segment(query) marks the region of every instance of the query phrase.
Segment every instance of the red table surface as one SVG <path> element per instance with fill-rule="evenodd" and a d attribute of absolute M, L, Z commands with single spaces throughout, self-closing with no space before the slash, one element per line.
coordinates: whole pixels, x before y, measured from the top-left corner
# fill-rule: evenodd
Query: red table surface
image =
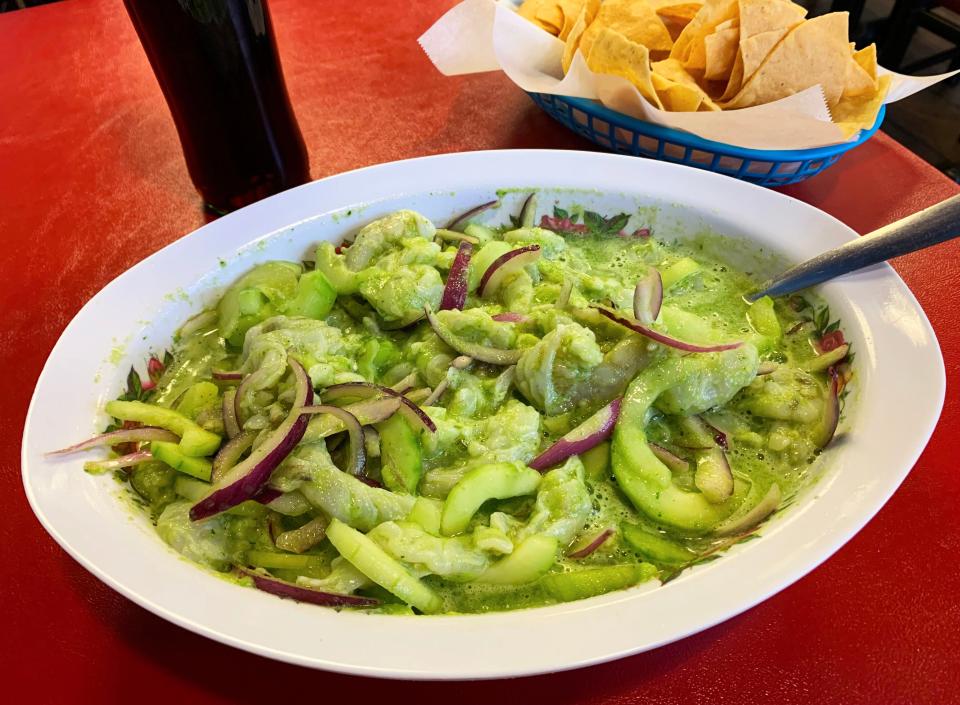
<path fill-rule="evenodd" d="M 0 488 L 7 499 L 0 523 L 0 591 L 4 626 L 0 654 L 8 694 L 23 692 L 31 702 L 274 702 L 280 697 L 332 702 L 498 703 L 519 701 L 562 703 L 960 703 L 960 533 L 957 528 L 960 481 L 957 466 L 960 411 L 954 390 L 960 353 L 955 287 L 960 281 L 960 243 L 903 258 L 895 264 L 932 319 L 945 356 L 950 389 L 942 420 L 917 466 L 891 501 L 860 534 L 812 574 L 747 613 L 688 639 L 642 655 L 575 672 L 470 685 L 390 682 L 324 673 L 273 662 L 209 641 L 163 621 L 106 588 L 62 551 L 31 516 L 20 482 L 19 442 L 26 409 L 37 375 L 60 332 L 88 298 L 133 263 L 205 222 L 165 104 L 119 0 L 72 0 L 0 16 L 0 429 Z M 314 178 L 383 161 L 448 151 L 518 147 L 591 148 L 540 112 L 499 73 L 445 79 L 433 69 L 414 41 L 452 2 L 270 1 L 290 92 L 310 151 Z M 827 172 L 787 191 L 865 232 L 954 194 L 958 187 L 881 133 Z"/>

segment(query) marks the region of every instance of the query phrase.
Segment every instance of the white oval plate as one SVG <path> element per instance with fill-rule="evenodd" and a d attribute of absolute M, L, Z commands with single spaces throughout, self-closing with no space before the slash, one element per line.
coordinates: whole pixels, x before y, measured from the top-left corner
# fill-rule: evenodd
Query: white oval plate
<path fill-rule="evenodd" d="M 585 200 L 603 213 L 658 205 L 645 214 L 658 237 L 708 228 L 751 240 L 796 262 L 856 237 L 853 231 L 823 212 L 780 194 L 708 172 L 642 159 L 586 152 L 517 150 L 442 155 L 376 166 L 324 179 L 275 196 L 211 223 L 147 258 L 109 284 L 76 315 L 54 348 L 39 379 L 26 420 L 22 450 L 23 479 L 29 501 L 44 527 L 67 552 L 111 587 L 156 614 L 197 633 L 261 655 L 306 666 L 372 676 L 414 679 L 496 678 L 576 668 L 655 648 L 730 618 L 796 581 L 842 546 L 881 508 L 917 460 L 939 417 L 945 390 L 943 363 L 933 331 L 913 295 L 886 264 L 825 285 L 820 292 L 840 318 L 856 352 L 857 390 L 848 408 L 848 432 L 828 449 L 825 476 L 765 528 L 762 539 L 736 546 L 722 559 L 694 568 L 664 587 L 648 585 L 575 603 L 508 613 L 410 618 L 333 611 L 280 599 L 226 582 L 181 559 L 158 539 L 148 521 L 117 498 L 120 486 L 111 478 L 85 475 L 78 459 L 49 460 L 42 453 L 92 435 L 104 420 L 98 409 L 121 391 L 125 370 L 166 346 L 176 325 L 215 300 L 218 288 L 259 260 L 309 257 L 312 242 L 340 238 L 369 220 L 399 208 L 416 208 L 438 223 L 508 187 L 594 190 L 593 194 L 556 194 L 560 200 Z"/>

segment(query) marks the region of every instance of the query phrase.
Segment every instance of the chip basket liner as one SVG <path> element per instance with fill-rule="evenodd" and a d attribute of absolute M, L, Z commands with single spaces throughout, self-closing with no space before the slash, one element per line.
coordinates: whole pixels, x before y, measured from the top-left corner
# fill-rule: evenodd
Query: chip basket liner
<path fill-rule="evenodd" d="M 647 157 L 713 171 L 764 186 L 782 186 L 800 182 L 823 171 L 837 162 L 843 154 L 865 142 L 878 130 L 885 116 L 886 107 L 882 106 L 873 125 L 852 141 L 818 148 L 795 150 L 761 150 L 744 148 L 704 139 L 690 133 L 640 120 L 610 109 L 598 102 L 586 99 L 540 93 L 528 93 L 534 102 L 552 117 L 576 133 L 608 150 L 629 155 Z"/>

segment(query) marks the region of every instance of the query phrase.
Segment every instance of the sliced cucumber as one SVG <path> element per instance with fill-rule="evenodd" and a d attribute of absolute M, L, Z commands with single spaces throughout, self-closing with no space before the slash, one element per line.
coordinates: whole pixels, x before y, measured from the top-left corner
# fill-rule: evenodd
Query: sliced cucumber
<path fill-rule="evenodd" d="M 430 588 L 415 577 L 399 562 L 392 558 L 370 539 L 337 519 L 333 519 L 327 529 L 327 537 L 343 557 L 368 578 L 404 601 L 426 613 L 435 613 L 442 609 L 442 600 Z"/>
<path fill-rule="evenodd" d="M 206 495 L 210 488 L 210 484 L 184 475 L 177 475 L 174 484 L 174 491 L 182 497 L 193 502 L 199 501 L 202 497 Z"/>
<path fill-rule="evenodd" d="M 336 292 L 337 294 L 344 295 L 354 294 L 358 292 L 360 280 L 357 273 L 348 268 L 343 257 L 337 255 L 334 245 L 328 242 L 322 242 L 316 250 L 316 271 L 321 272 L 326 280 Z"/>
<path fill-rule="evenodd" d="M 208 408 L 219 406 L 220 393 L 216 384 L 208 381 L 201 381 L 190 386 L 185 392 L 176 406 L 178 412 L 191 419 L 196 419 L 201 411 Z"/>
<path fill-rule="evenodd" d="M 315 270 L 304 274 L 300 278 L 297 285 L 297 295 L 285 306 L 285 314 L 295 316 L 301 316 L 318 320 L 323 318 L 329 314 L 336 300 L 337 292 L 329 282 L 323 273 Z"/>
<path fill-rule="evenodd" d="M 375 426 L 380 434 L 381 472 L 383 483 L 390 491 L 415 494 L 422 475 L 421 447 L 418 435 L 412 430 L 404 417 L 400 414 L 396 414 Z"/>
<path fill-rule="evenodd" d="M 579 456 L 584 466 L 586 477 L 594 482 L 604 480 L 610 476 L 610 441 L 605 441 L 582 453 Z"/>
<path fill-rule="evenodd" d="M 435 536 L 439 536 L 443 503 L 439 501 L 425 497 L 418 497 L 415 502 L 411 511 L 406 520 L 417 524 L 427 532 Z"/>
<path fill-rule="evenodd" d="M 322 556 L 284 553 L 269 551 L 251 550 L 246 552 L 246 560 L 249 565 L 269 569 L 290 570 L 300 572 L 317 572 L 323 570 L 326 566 L 326 559 Z"/>
<path fill-rule="evenodd" d="M 535 581 L 546 573 L 555 564 L 559 544 L 555 537 L 537 534 L 528 538 L 515 548 L 513 552 L 489 568 L 475 580 L 475 582 L 495 584 L 523 584 Z"/>
<path fill-rule="evenodd" d="M 105 407 L 106 414 L 123 421 L 135 421 L 151 426 L 157 426 L 170 431 L 181 437 L 179 447 L 183 454 L 195 457 L 210 455 L 220 447 L 221 437 L 204 429 L 182 414 L 173 410 L 138 401 L 123 401 L 115 400 L 107 403 Z"/>
<path fill-rule="evenodd" d="M 621 532 L 624 540 L 633 550 L 644 558 L 657 564 L 672 566 L 684 564 L 696 558 L 696 553 L 664 537 L 650 532 L 639 526 L 625 522 L 621 526 Z"/>
<path fill-rule="evenodd" d="M 497 238 L 497 231 L 477 223 L 469 223 L 463 230 L 464 234 L 478 239 L 480 245 L 482 245 Z"/>
<path fill-rule="evenodd" d="M 481 247 L 472 257 L 469 265 L 468 274 L 468 279 L 469 291 L 475 291 L 484 273 L 496 259 L 513 249 L 515 246 L 501 240 L 492 240 Z"/>
<path fill-rule="evenodd" d="M 483 503 L 491 499 L 503 499 L 530 494 L 536 491 L 541 479 L 540 473 L 523 465 L 505 462 L 482 465 L 466 472 L 450 491 L 444 503 L 441 522 L 441 532 L 448 537 L 464 531 L 473 516 Z"/>
<path fill-rule="evenodd" d="M 782 336 L 782 328 L 775 312 L 773 300 L 768 296 L 764 296 L 751 304 L 747 312 L 747 319 L 752 328 L 760 335 L 774 343 L 780 340 Z"/>
<path fill-rule="evenodd" d="M 183 453 L 178 444 L 164 441 L 153 441 L 150 445 L 150 451 L 154 458 L 180 472 L 202 480 L 209 481 L 211 476 L 212 468 L 211 462 L 203 458 L 187 456 Z"/>
<path fill-rule="evenodd" d="M 694 260 L 688 257 L 683 257 L 671 265 L 661 272 L 662 284 L 664 289 L 667 289 L 683 280 L 700 270 L 700 265 Z"/>
<path fill-rule="evenodd" d="M 653 577 L 657 574 L 656 567 L 648 563 L 641 564 L 605 566 L 583 569 L 572 572 L 546 575 L 540 583 L 548 593 L 556 599 L 565 602 L 583 599 L 630 587 Z"/>

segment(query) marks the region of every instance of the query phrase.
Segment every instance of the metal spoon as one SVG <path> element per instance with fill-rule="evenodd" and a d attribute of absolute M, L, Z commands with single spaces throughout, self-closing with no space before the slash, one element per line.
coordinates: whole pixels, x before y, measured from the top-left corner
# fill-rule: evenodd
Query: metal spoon
<path fill-rule="evenodd" d="M 747 295 L 746 299 L 752 302 L 766 295 L 779 296 L 792 293 L 810 287 L 828 280 L 905 254 L 923 249 L 960 236 L 960 195 L 955 195 L 947 200 L 876 230 L 864 236 L 793 267 L 780 275 L 768 281 L 758 290 Z"/>

